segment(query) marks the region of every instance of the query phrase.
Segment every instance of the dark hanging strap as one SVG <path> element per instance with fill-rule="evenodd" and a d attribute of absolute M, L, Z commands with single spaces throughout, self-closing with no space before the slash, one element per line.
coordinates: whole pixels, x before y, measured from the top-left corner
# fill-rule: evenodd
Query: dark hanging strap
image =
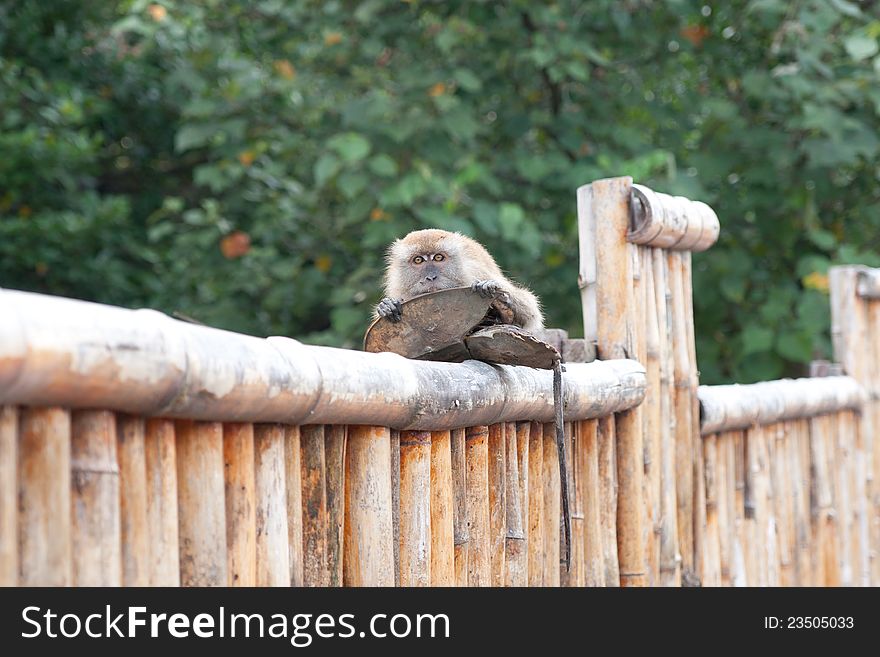
<path fill-rule="evenodd" d="M 571 557 L 571 517 L 569 501 L 569 492 L 567 472 L 567 459 L 565 443 L 565 436 L 563 410 L 564 401 L 563 397 L 562 378 L 563 367 L 561 359 L 555 361 L 553 369 L 553 387 L 556 435 L 556 440 L 560 473 L 560 482 L 564 531 L 564 550 L 561 562 L 565 564 L 566 571 L 570 571 Z"/>

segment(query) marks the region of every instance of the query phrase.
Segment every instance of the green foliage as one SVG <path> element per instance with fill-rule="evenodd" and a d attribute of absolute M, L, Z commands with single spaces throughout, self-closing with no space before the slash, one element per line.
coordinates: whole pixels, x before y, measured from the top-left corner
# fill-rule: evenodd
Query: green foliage
<path fill-rule="evenodd" d="M 412 228 L 437 226 L 470 234 L 485 242 L 505 269 L 542 295 L 550 324 L 579 333 L 575 188 L 596 178 L 627 174 L 659 190 L 705 200 L 718 210 L 723 237 L 711 251 L 695 256 L 695 307 L 703 381 L 750 380 L 799 373 L 811 357 L 829 355 L 826 269 L 841 261 L 880 265 L 876 251 L 880 226 L 880 137 L 880 15 L 873 3 L 764 0 L 706 3 L 617 1 L 531 3 L 263 0 L 45 2 L 0 5 L 0 285 L 185 313 L 207 323 L 256 334 L 284 334 L 319 343 L 356 346 L 378 298 L 384 247 Z"/>

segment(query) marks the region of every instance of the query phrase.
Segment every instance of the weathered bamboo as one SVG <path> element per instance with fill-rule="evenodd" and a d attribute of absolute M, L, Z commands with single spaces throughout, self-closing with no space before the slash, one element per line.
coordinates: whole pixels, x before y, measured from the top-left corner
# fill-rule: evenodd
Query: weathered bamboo
<path fill-rule="evenodd" d="M 534 422 L 529 424 L 528 449 L 528 478 L 529 482 L 528 491 L 528 586 L 543 586 L 544 580 L 544 492 L 543 475 L 544 469 L 543 428 L 540 423 Z"/>
<path fill-rule="evenodd" d="M 18 528 L 17 519 L 18 497 L 17 485 L 18 479 L 17 471 L 18 461 L 17 453 L 18 435 L 18 410 L 14 407 L 1 407 L 0 412 L 0 587 L 16 586 L 18 579 Z"/>
<path fill-rule="evenodd" d="M 506 506 L 505 429 L 505 423 L 489 425 L 488 446 L 488 489 L 489 511 L 490 552 L 491 585 L 498 587 L 505 584 L 505 563 L 507 524 L 506 519 L 507 510 Z"/>
<path fill-rule="evenodd" d="M 675 457 L 675 437 L 676 419 L 674 413 L 673 377 L 674 367 L 672 293 L 669 283 L 667 258 L 661 249 L 653 249 L 654 298 L 657 305 L 657 314 L 659 371 L 660 419 L 658 439 L 660 455 L 660 512 L 659 541 L 659 583 L 663 586 L 679 586 L 681 582 L 680 558 L 678 542 L 676 480 Z"/>
<path fill-rule="evenodd" d="M 599 447 L 598 442 L 598 420 L 589 420 L 576 423 L 579 445 L 579 469 L 581 474 L 580 485 L 583 504 L 583 518 L 584 585 L 591 587 L 604 586 L 604 567 L 601 520 L 601 487 L 598 466 Z"/>
<path fill-rule="evenodd" d="M 737 431 L 733 433 L 733 457 L 734 499 L 734 524 L 736 540 L 732 556 L 734 569 L 732 580 L 734 586 L 748 586 L 753 584 L 749 579 L 749 573 L 747 561 L 747 523 L 753 513 L 746 510 L 746 495 L 745 484 L 746 456 L 745 452 L 746 440 L 745 432 Z"/>
<path fill-rule="evenodd" d="M 721 433 L 717 438 L 716 498 L 717 510 L 718 544 L 718 561 L 720 585 L 727 587 L 732 586 L 733 580 L 733 563 L 732 555 L 735 542 L 734 515 L 734 505 L 735 483 L 733 474 L 733 436 L 729 433 Z M 709 518 L 708 505 L 710 500 L 707 487 L 707 527 Z"/>
<path fill-rule="evenodd" d="M 345 586 L 394 586 L 391 473 L 391 456 L 390 433 L 388 429 L 380 427 L 349 425 L 345 461 L 346 482 L 345 497 L 343 579 Z"/>
<path fill-rule="evenodd" d="M 603 556 L 604 584 L 607 588 L 620 586 L 620 581 L 617 542 L 617 512 L 618 498 L 616 456 L 615 424 L 613 416 L 598 419 L 598 471 L 600 487 L 600 515 L 602 550 Z"/>
<path fill-rule="evenodd" d="M 451 363 L 409 360 L 391 353 L 380 354 L 304 345 L 288 338 L 261 339 L 174 320 L 154 311 L 133 311 L 79 301 L 4 290 L 0 294 L 3 315 L 10 319 L 0 324 L 3 366 L 0 404 L 56 405 L 72 408 L 99 408 L 141 415 L 232 422 L 279 422 L 287 424 L 358 423 L 417 430 L 440 430 L 520 420 L 553 420 L 552 371 L 475 362 Z M 566 416 L 574 421 L 628 409 L 642 401 L 646 380 L 642 366 L 632 361 L 572 363 L 564 374 Z"/>
<path fill-rule="evenodd" d="M 793 429 L 790 422 L 778 423 L 775 438 L 772 442 L 771 483 L 773 490 L 774 511 L 779 552 L 779 571 L 780 585 L 789 587 L 795 585 L 795 545 L 793 533 L 795 493 L 793 487 L 789 455 Z"/>
<path fill-rule="evenodd" d="M 299 426 L 284 426 L 285 454 L 285 468 L 287 499 L 287 514 L 290 584 L 295 587 L 304 586 L 303 534 L 302 476 L 301 453 L 301 435 Z"/>
<path fill-rule="evenodd" d="M 844 409 L 860 410 L 864 402 L 864 391 L 854 378 L 845 376 L 833 376 L 820 378 L 787 379 L 743 385 L 700 386 L 699 391 L 702 421 L 702 434 L 708 434 L 745 428 L 759 424 L 765 425 L 785 420 L 838 412 Z"/>
<path fill-rule="evenodd" d="M 314 587 L 327 586 L 329 579 L 326 557 L 327 517 L 327 498 L 325 484 L 325 434 L 323 425 L 306 425 L 301 428 L 301 475 L 303 514 L 303 577 L 305 586 Z"/>
<path fill-rule="evenodd" d="M 721 531 L 719 517 L 720 479 L 719 472 L 718 438 L 715 434 L 705 437 L 702 442 L 702 448 L 704 452 L 705 465 L 704 470 L 706 497 L 706 547 L 702 581 L 702 586 L 721 586 Z"/>
<path fill-rule="evenodd" d="M 122 586 L 148 586 L 150 582 L 149 523 L 148 525 L 145 438 L 145 424 L 144 419 L 130 416 L 119 416 L 117 420 L 117 449 L 119 476 L 120 496 L 119 500 L 122 571 Z"/>
<path fill-rule="evenodd" d="M 508 423 L 506 430 L 507 447 L 506 451 L 507 499 L 506 571 L 506 586 L 528 586 L 528 538 L 529 441 L 530 422 Z"/>
<path fill-rule="evenodd" d="M 720 224 L 714 211 L 704 203 L 653 191 L 641 185 L 632 185 L 632 223 L 627 238 L 634 243 L 679 250 L 702 251 L 712 246 L 717 239 L 720 231 Z"/>
<path fill-rule="evenodd" d="M 401 431 L 400 439 L 400 586 L 408 587 L 419 586 L 429 586 L 431 582 L 431 510 L 430 506 L 431 490 L 431 433 L 426 431 Z"/>
<path fill-rule="evenodd" d="M 287 477 L 285 469 L 285 437 L 284 426 L 277 424 L 261 424 L 255 426 L 253 436 L 256 543 L 256 554 L 255 565 L 257 586 L 288 587 L 291 581 L 290 568 L 289 535 L 287 515 Z M 329 585 L 341 586 L 341 545 L 339 545 L 334 559 L 327 565 L 331 576 Z M 340 569 L 338 578 L 335 573 L 337 565 Z M 343 493 L 340 485 L 339 494 Z"/>
<path fill-rule="evenodd" d="M 813 580 L 810 558 L 810 496 L 809 421 L 805 419 L 793 420 L 794 442 L 790 453 L 789 470 L 792 477 L 795 499 L 795 511 L 794 528 L 796 548 L 796 567 L 797 577 L 796 586 L 807 586 L 812 584 Z"/>
<path fill-rule="evenodd" d="M 575 423 L 566 422 L 566 435 L 569 441 L 569 475 L 571 499 L 572 531 L 571 567 L 567 574 L 567 586 L 582 587 L 586 585 L 586 563 L 584 529 L 585 531 L 585 522 L 583 475 L 584 459 L 582 455 L 583 447 Z M 566 573 L 564 563 L 561 569 L 561 575 Z M 565 540 L 563 534 L 560 540 Z"/>
<path fill-rule="evenodd" d="M 23 586 L 66 586 L 72 583 L 71 538 L 71 423 L 69 411 L 58 408 L 27 408 L 21 410 L 19 426 L 18 478 L 19 584 Z"/>
<path fill-rule="evenodd" d="M 430 527 L 431 543 L 430 550 L 431 560 L 430 564 L 431 586 L 452 586 L 456 584 L 455 573 L 454 501 L 451 446 L 451 431 L 440 431 L 431 433 L 430 484 Z"/>
<path fill-rule="evenodd" d="M 541 476 L 543 483 L 543 509 L 542 513 L 543 523 L 543 580 L 542 585 L 546 587 L 558 587 L 560 583 L 560 535 L 561 513 L 559 462 L 555 438 L 555 425 L 546 422 L 542 425 L 543 439 L 543 472 Z"/>
<path fill-rule="evenodd" d="M 224 423 L 223 428 L 224 485 L 225 491 L 227 565 L 228 586 L 251 587 L 257 585 L 256 546 L 254 431 L 254 425 L 250 423 Z"/>
<path fill-rule="evenodd" d="M 218 422 L 197 422 L 180 420 L 175 423 L 177 468 L 180 557 L 180 578 L 182 586 L 227 586 L 226 527 L 224 505 L 224 466 L 222 425 Z"/>
<path fill-rule="evenodd" d="M 649 584 L 656 586 L 661 583 L 660 571 L 661 519 L 661 439 L 661 396 L 660 331 L 658 315 L 657 288 L 654 275 L 654 249 L 643 247 L 641 268 L 644 279 L 643 292 L 645 355 L 646 373 L 648 384 L 643 405 L 645 478 L 644 476 L 645 522 L 644 531 Z"/>
<path fill-rule="evenodd" d="M 466 458 L 467 522 L 469 530 L 468 557 L 468 586 L 491 586 L 490 543 L 489 506 L 488 492 L 489 482 L 488 450 L 489 428 L 484 425 L 467 428 L 466 434 L 465 454 Z"/>
<path fill-rule="evenodd" d="M 456 429 L 451 431 L 450 436 L 451 447 L 453 499 L 454 570 L 454 584 L 459 587 L 467 586 L 468 578 L 468 551 L 469 539 L 467 502 L 465 429 Z"/>
<path fill-rule="evenodd" d="M 391 469 L 392 513 L 393 551 L 394 575 L 394 585 L 400 587 L 400 573 L 400 509 L 401 505 L 400 496 L 400 431 L 392 429 L 390 433 Z"/>
<path fill-rule="evenodd" d="M 327 562 L 328 586 L 337 587 L 342 586 L 343 580 L 342 564 L 344 529 L 344 494 L 345 480 L 344 471 L 344 454 L 346 438 L 346 427 L 342 425 L 327 425 L 325 429 L 325 480 L 327 507 L 327 517 L 325 545 Z"/>
<path fill-rule="evenodd" d="M 78 586 L 121 586 L 121 541 L 119 521 L 119 475 L 116 445 L 116 418 L 109 411 L 76 411 L 71 416 L 72 518 L 72 543 L 73 585 Z"/>
<path fill-rule="evenodd" d="M 179 547 L 179 525 L 176 442 L 174 422 L 163 419 L 148 419 L 145 425 L 145 448 L 149 553 L 150 557 L 149 578 L 150 586 L 180 586 Z"/>

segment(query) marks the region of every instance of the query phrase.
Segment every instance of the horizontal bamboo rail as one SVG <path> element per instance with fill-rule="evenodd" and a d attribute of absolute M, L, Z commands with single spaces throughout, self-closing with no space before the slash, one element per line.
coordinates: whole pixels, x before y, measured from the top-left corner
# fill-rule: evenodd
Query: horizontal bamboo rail
<path fill-rule="evenodd" d="M 865 396 L 862 388 L 856 380 L 847 376 L 779 380 L 746 385 L 699 386 L 701 431 L 704 435 L 814 416 L 846 410 L 858 410 L 863 406 Z"/>
<path fill-rule="evenodd" d="M 376 354 L 307 345 L 285 337 L 257 338 L 179 321 L 152 310 L 133 310 L 3 289 L 0 300 L 0 403 L 108 409 L 134 414 L 213 421 L 303 424 L 355 423 L 416 430 L 441 430 L 521 420 L 551 421 L 554 416 L 551 371 L 470 361 L 460 364 L 409 360 L 391 353 Z M 574 420 L 594 418 L 637 406 L 645 395 L 645 370 L 637 361 L 622 360 L 571 364 L 564 373 L 565 417 Z"/>

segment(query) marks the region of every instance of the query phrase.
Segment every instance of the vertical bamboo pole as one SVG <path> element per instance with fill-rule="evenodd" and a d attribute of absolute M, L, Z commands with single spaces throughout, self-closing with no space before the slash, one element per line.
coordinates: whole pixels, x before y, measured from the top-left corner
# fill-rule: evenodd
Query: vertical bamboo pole
<path fill-rule="evenodd" d="M 867 306 L 869 346 L 868 358 L 869 366 L 868 379 L 870 383 L 867 387 L 869 396 L 862 414 L 864 420 L 860 423 L 859 432 L 862 442 L 865 461 L 865 480 L 868 545 L 868 581 L 871 586 L 880 586 L 880 434 L 880 377 L 880 300 L 864 300 Z"/>
<path fill-rule="evenodd" d="M 620 578 L 617 545 L 617 524 L 618 488 L 617 484 L 615 423 L 613 415 L 598 419 L 598 472 L 600 484 L 600 516 L 604 574 L 603 578 L 605 587 L 620 587 Z"/>
<path fill-rule="evenodd" d="M 719 474 L 718 436 L 713 434 L 702 438 L 702 444 L 705 466 L 704 470 L 706 497 L 706 515 L 707 519 L 706 534 L 706 550 L 702 582 L 702 586 L 721 586 L 721 540 L 719 516 L 720 479 Z"/>
<path fill-rule="evenodd" d="M 279 424 L 259 424 L 254 427 L 254 471 L 256 546 L 256 586 L 288 587 L 291 581 L 290 568 L 289 534 L 287 515 L 287 496 L 285 462 L 285 428 Z M 330 582 L 337 586 L 341 586 L 341 578 Z"/>
<path fill-rule="evenodd" d="M 455 543 L 454 520 L 454 502 L 451 445 L 451 431 L 437 431 L 431 433 L 430 486 L 430 529 L 431 543 L 430 550 L 431 558 L 430 569 L 432 586 L 455 586 Z"/>
<path fill-rule="evenodd" d="M 681 582 L 680 556 L 678 538 L 676 479 L 676 453 L 673 376 L 674 368 L 672 293 L 669 283 L 668 262 L 662 249 L 653 249 L 653 277 L 655 288 L 654 296 L 657 307 L 660 417 L 658 431 L 660 466 L 659 583 L 663 586 L 679 586 Z"/>
<path fill-rule="evenodd" d="M 73 585 L 78 586 L 121 586 L 121 541 L 119 519 L 119 474 L 116 447 L 116 419 L 110 411 L 76 411 L 71 415 L 72 524 Z"/>
<path fill-rule="evenodd" d="M 401 583 L 400 564 L 400 542 L 401 538 L 400 525 L 400 510 L 401 506 L 400 493 L 400 431 L 392 429 L 390 433 L 391 467 L 392 505 L 393 558 L 394 570 L 394 585 L 399 587 Z"/>
<path fill-rule="evenodd" d="M 285 467 L 287 498 L 287 513 L 290 586 L 299 587 L 304 586 L 303 531 L 302 469 L 301 460 L 301 442 L 300 427 L 293 425 L 285 425 L 284 430 L 285 452 Z"/>
<path fill-rule="evenodd" d="M 325 481 L 328 519 L 326 527 L 327 533 L 325 541 L 327 560 L 328 586 L 341 587 L 343 582 L 342 564 L 344 527 L 344 454 L 346 438 L 346 425 L 326 425 L 325 430 Z"/>
<path fill-rule="evenodd" d="M 654 275 L 654 249 L 646 247 L 639 249 L 642 257 L 641 266 L 643 281 L 643 294 L 645 350 L 644 359 L 648 383 L 643 408 L 644 432 L 645 496 L 645 524 L 644 528 L 648 582 L 654 586 L 661 584 L 660 572 L 661 466 L 661 400 L 660 330 L 658 317 L 657 288 Z"/>
<path fill-rule="evenodd" d="M 745 455 L 744 472 L 745 528 L 743 544 L 745 555 L 747 582 L 749 586 L 766 586 L 766 578 L 761 577 L 762 564 L 759 554 L 764 545 L 760 538 L 757 515 L 758 499 L 761 494 L 759 472 L 760 468 L 757 458 L 758 452 L 757 435 L 760 431 L 760 427 L 754 427 L 744 433 L 744 447 Z"/>
<path fill-rule="evenodd" d="M 543 576 L 543 587 L 560 587 L 560 533 L 561 513 L 559 464 L 555 436 L 555 424 L 545 422 L 542 426 L 543 436 L 543 471 L 542 475 L 543 485 L 543 543 L 544 553 Z"/>
<path fill-rule="evenodd" d="M 430 500 L 432 492 L 430 486 L 431 433 L 427 431 L 402 431 L 400 435 L 400 586 L 408 587 L 419 586 L 429 586 L 431 581 L 431 551 Z"/>
<path fill-rule="evenodd" d="M 516 445 L 520 517 L 519 519 L 522 538 L 518 554 L 507 559 L 519 559 L 518 566 L 519 574 L 518 578 L 513 578 L 518 586 L 529 586 L 530 529 L 530 515 L 529 511 L 530 497 L 530 482 L 530 439 L 532 423 L 527 421 L 512 423 L 514 433 L 516 437 Z"/>
<path fill-rule="evenodd" d="M 572 498 L 570 505 L 572 512 L 572 533 L 571 566 L 567 584 L 571 586 L 582 587 L 586 585 L 585 562 L 585 520 L 583 478 L 583 472 L 584 460 L 582 456 L 583 447 L 576 423 L 566 422 L 566 435 L 569 439 L 569 472 L 570 490 Z M 563 564 L 561 573 L 565 571 Z"/>
<path fill-rule="evenodd" d="M 506 484 L 505 461 L 505 423 L 490 425 L 488 440 L 488 483 L 490 546 L 491 585 L 497 587 L 504 586 L 505 582 L 506 518 Z"/>
<path fill-rule="evenodd" d="M 528 477 L 529 481 L 528 494 L 528 578 L 529 586 L 544 586 L 544 499 L 543 428 L 541 424 L 533 421 L 529 425 L 528 464 Z"/>
<path fill-rule="evenodd" d="M 774 492 L 774 510 L 778 538 L 779 556 L 779 574 L 781 586 L 793 586 L 795 577 L 793 529 L 793 509 L 795 498 L 789 467 L 789 451 L 792 429 L 790 423 L 779 424 L 773 449 L 772 476 L 771 480 Z"/>
<path fill-rule="evenodd" d="M 738 431 L 733 434 L 734 487 L 735 513 L 734 519 L 735 529 L 735 542 L 732 556 L 734 567 L 734 572 L 732 578 L 734 586 L 754 586 L 755 584 L 751 577 L 752 573 L 749 569 L 749 561 L 746 549 L 748 542 L 748 524 L 751 520 L 752 511 L 746 509 L 746 432 Z"/>
<path fill-rule="evenodd" d="M 227 571 L 229 586 L 253 587 L 257 585 L 256 556 L 255 478 L 254 455 L 254 425 L 250 423 L 224 423 L 223 428 L 223 451 L 225 475 L 224 479 L 226 520 Z"/>
<path fill-rule="evenodd" d="M 174 423 L 177 441 L 177 470 L 181 585 L 186 586 L 227 586 L 227 572 L 226 528 L 224 502 L 224 465 L 222 424 L 214 422 L 198 422 L 179 420 Z"/>
<path fill-rule="evenodd" d="M 518 435 L 516 422 L 510 422 L 505 425 L 505 535 L 505 560 L 504 585 L 514 587 L 526 586 L 528 582 L 525 531 L 523 519 L 523 508 L 522 479 L 520 469 L 520 457 L 518 449 Z"/>
<path fill-rule="evenodd" d="M 122 586 L 148 586 L 150 582 L 149 526 L 147 513 L 148 499 L 145 441 L 145 423 L 142 418 L 127 416 L 117 416 L 117 447 L 120 489 L 120 521 L 122 560 Z"/>
<path fill-rule="evenodd" d="M 692 431 L 691 375 L 688 348 L 687 310 L 685 300 L 683 263 L 680 254 L 672 252 L 668 254 L 669 285 L 672 291 L 673 346 L 674 368 L 673 372 L 675 429 L 675 459 L 677 514 L 677 529 L 681 556 L 682 580 L 684 586 L 698 585 L 699 573 L 695 559 L 694 524 L 695 513 L 694 509 L 695 495 L 694 470 L 694 438 Z"/>
<path fill-rule="evenodd" d="M 391 586 L 395 583 L 392 516 L 391 465 L 390 430 L 382 427 L 350 425 L 345 453 L 345 470 L 346 476 L 344 534 L 343 579 L 345 586 Z"/>
<path fill-rule="evenodd" d="M 733 440 L 731 434 L 726 432 L 718 435 L 716 448 L 717 452 L 716 493 L 718 536 L 718 558 L 720 585 L 726 587 L 732 586 L 733 513 L 733 497 L 735 485 L 732 475 L 732 448 Z M 708 485 L 707 487 L 707 505 L 709 504 Z M 708 507 L 707 509 L 707 530 L 708 526 Z"/>
<path fill-rule="evenodd" d="M 459 587 L 467 586 L 468 580 L 468 551 L 469 539 L 466 472 L 467 468 L 466 463 L 465 428 L 452 430 L 450 434 L 452 468 L 453 502 L 454 565 L 455 579 L 455 585 Z"/>
<path fill-rule="evenodd" d="M 796 545 L 796 552 L 797 586 L 808 586 L 812 584 L 813 580 L 810 558 L 810 471 L 809 446 L 809 421 L 805 419 L 794 420 L 794 437 L 795 441 L 792 447 L 789 467 L 795 492 L 795 512 L 794 529 Z"/>
<path fill-rule="evenodd" d="M 69 412 L 62 408 L 29 408 L 21 410 L 19 424 L 18 471 L 19 585 L 24 586 L 68 586 L 72 583 L 71 526 L 71 421 Z"/>
<path fill-rule="evenodd" d="M 17 489 L 18 481 L 17 469 L 18 463 L 17 451 L 18 435 L 18 411 L 14 406 L 0 407 L 0 587 L 16 586 L 18 579 L 18 526 L 17 521 L 18 493 Z"/>
<path fill-rule="evenodd" d="M 470 539 L 468 549 L 468 586 L 491 586 L 489 507 L 488 489 L 489 485 L 488 459 L 489 455 L 488 449 L 489 431 L 488 426 L 477 426 L 466 429 L 466 458 L 467 514 Z"/>
<path fill-rule="evenodd" d="M 780 556 L 778 531 L 779 519 L 775 514 L 776 483 L 773 478 L 773 463 L 775 459 L 775 444 L 780 428 L 778 423 L 772 423 L 762 434 L 762 448 L 765 461 L 762 474 L 764 481 L 765 498 L 764 503 L 765 515 L 763 536 L 766 543 L 767 559 L 767 585 L 771 587 L 780 587 Z"/>
<path fill-rule="evenodd" d="M 307 425 L 301 427 L 301 478 L 303 505 L 303 535 L 304 585 L 311 587 L 322 587 L 328 585 L 329 577 L 326 558 L 327 514 L 327 501 L 325 485 L 325 434 L 323 425 Z"/>
<path fill-rule="evenodd" d="M 870 504 L 869 485 L 865 439 L 857 414 L 853 411 L 847 410 L 840 413 L 841 430 L 846 432 L 853 447 L 853 459 L 851 463 L 851 493 L 854 505 L 853 514 L 853 553 L 855 573 L 855 584 L 859 586 L 871 586 L 869 514 Z"/>
<path fill-rule="evenodd" d="M 179 586 L 181 582 L 179 556 L 179 526 L 176 443 L 174 422 L 170 420 L 160 419 L 147 419 L 145 431 L 145 449 L 149 553 L 150 557 L 149 576 L 150 586 Z"/>
<path fill-rule="evenodd" d="M 826 446 L 832 480 L 836 524 L 839 543 L 838 564 L 840 575 L 840 585 L 849 587 L 853 585 L 853 565 L 852 524 L 853 516 L 849 485 L 851 474 L 849 464 L 851 457 L 851 446 L 845 435 L 841 433 L 837 414 L 828 414 L 825 418 L 827 423 Z"/>
<path fill-rule="evenodd" d="M 601 485 L 598 464 L 599 447 L 598 442 L 598 420 L 578 421 L 578 431 L 580 454 L 581 485 L 583 498 L 584 528 L 584 586 L 595 587 L 604 586 L 604 577 L 605 573 L 602 540 L 601 513 Z"/>

